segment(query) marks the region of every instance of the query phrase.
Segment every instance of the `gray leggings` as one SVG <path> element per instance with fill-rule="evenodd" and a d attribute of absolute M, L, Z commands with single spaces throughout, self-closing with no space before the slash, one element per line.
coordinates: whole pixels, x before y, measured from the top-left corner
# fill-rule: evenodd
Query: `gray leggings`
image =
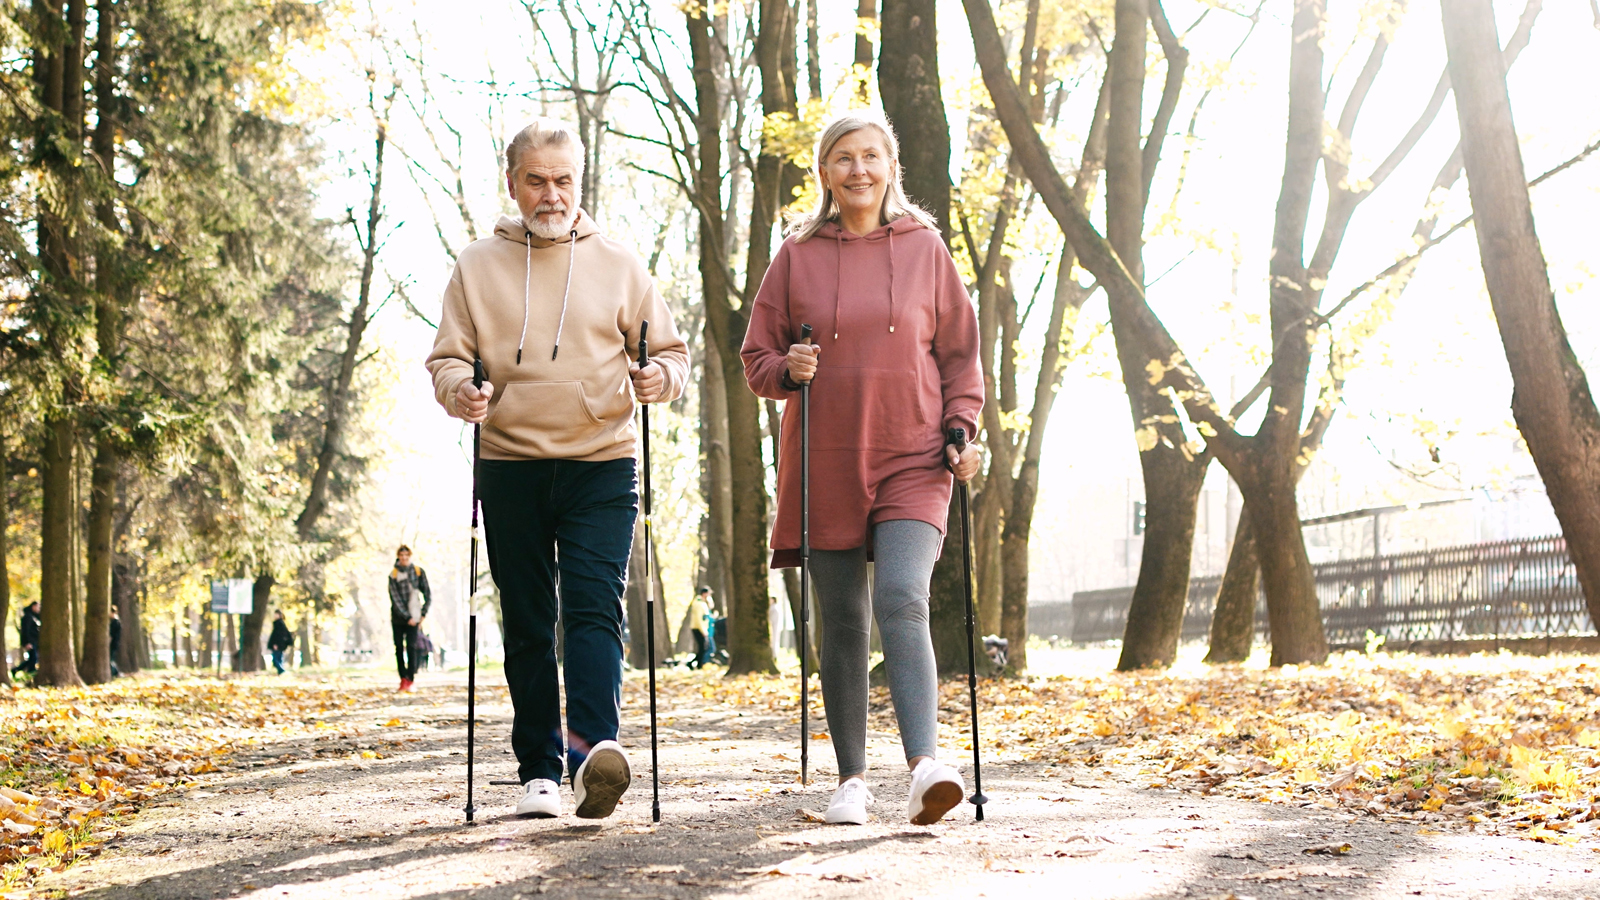
<path fill-rule="evenodd" d="M 891 695 L 907 759 L 937 755 L 937 674 L 929 628 L 929 582 L 942 541 L 939 531 L 925 522 L 895 519 L 877 524 L 872 530 L 875 564 L 869 597 L 867 548 L 844 551 L 812 550 L 811 569 L 823 626 L 820 673 L 828 723 L 840 776 L 865 773 L 869 681 L 869 615 L 877 617 Z"/>

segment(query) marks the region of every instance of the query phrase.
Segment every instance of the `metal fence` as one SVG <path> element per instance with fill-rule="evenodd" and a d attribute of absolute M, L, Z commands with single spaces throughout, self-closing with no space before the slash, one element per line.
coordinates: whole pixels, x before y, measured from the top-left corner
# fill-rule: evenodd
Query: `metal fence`
<path fill-rule="evenodd" d="M 1556 536 L 1451 547 L 1314 565 L 1314 579 L 1330 646 L 1363 646 L 1369 631 L 1393 643 L 1478 640 L 1593 634 L 1595 630 L 1562 537 Z M 1072 639 L 1076 644 L 1122 639 L 1133 589 L 1128 587 L 1074 594 Z M 1191 580 L 1182 633 L 1184 641 L 1206 640 L 1220 580 L 1217 575 Z M 1269 637 L 1264 596 L 1257 605 L 1256 630 L 1263 639 Z"/>

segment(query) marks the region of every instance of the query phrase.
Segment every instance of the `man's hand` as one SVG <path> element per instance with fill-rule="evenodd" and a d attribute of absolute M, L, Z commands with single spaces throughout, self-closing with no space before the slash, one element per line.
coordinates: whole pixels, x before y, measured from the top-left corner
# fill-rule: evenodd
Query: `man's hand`
<path fill-rule="evenodd" d="M 816 371 L 821 350 L 820 346 L 809 344 L 792 344 L 786 357 L 789 379 L 798 384 L 804 384 L 810 382 L 814 377 Z"/>
<path fill-rule="evenodd" d="M 409 618 L 408 621 L 408 626 L 414 627 L 420 625 L 420 620 L 416 618 Z"/>
<path fill-rule="evenodd" d="M 977 445 L 969 443 L 964 449 L 958 453 L 954 445 L 946 445 L 945 449 L 947 460 L 954 473 L 956 479 L 962 483 L 968 483 L 981 469 L 982 455 Z"/>
<path fill-rule="evenodd" d="M 482 423 L 487 418 L 488 404 L 494 393 L 494 385 L 486 380 L 481 388 L 475 387 L 470 378 L 461 382 L 457 390 L 456 407 L 458 416 L 468 422 L 476 424 Z"/>
<path fill-rule="evenodd" d="M 636 399 L 641 403 L 653 403 L 661 397 L 665 381 L 663 370 L 655 362 L 649 362 L 641 369 L 636 362 L 630 362 L 629 370 Z"/>

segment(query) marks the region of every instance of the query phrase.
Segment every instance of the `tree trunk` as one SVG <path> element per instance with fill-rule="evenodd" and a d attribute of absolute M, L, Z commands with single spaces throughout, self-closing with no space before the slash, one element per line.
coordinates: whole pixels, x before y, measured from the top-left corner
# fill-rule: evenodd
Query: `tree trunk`
<path fill-rule="evenodd" d="M 883 0 L 880 13 L 881 33 L 878 66 L 878 84 L 884 112 L 899 136 L 904 187 L 911 200 L 923 206 L 935 217 L 947 246 L 951 238 L 949 165 L 951 153 L 949 127 L 942 95 L 937 54 L 936 0 Z"/>
<path fill-rule="evenodd" d="M 114 554 L 111 591 L 112 599 L 122 624 L 122 637 L 116 664 L 123 675 L 130 674 L 151 667 L 150 652 L 143 621 L 140 597 L 141 584 L 136 564 L 132 558 L 123 554 Z"/>
<path fill-rule="evenodd" d="M 765 466 L 762 459 L 758 400 L 745 386 L 739 353 L 748 324 L 747 309 L 732 306 L 728 272 L 721 255 L 726 227 L 720 208 L 722 175 L 721 104 L 713 62 L 713 22 L 701 9 L 687 7 L 685 15 L 690 44 L 696 95 L 697 170 L 694 191 L 700 217 L 699 266 L 710 341 L 719 351 L 728 414 L 732 533 L 730 561 L 730 594 L 728 598 L 730 674 L 776 671 L 767 624 L 768 607 Z"/>
<path fill-rule="evenodd" d="M 1124 671 L 1171 664 L 1175 658 L 1187 596 L 1198 497 L 1208 460 L 1189 447 L 1174 401 L 1150 382 L 1144 365 L 1152 356 L 1141 340 L 1134 301 L 1123 287 L 1111 287 L 1111 317 L 1118 357 L 1133 419 L 1146 497 L 1146 527 L 1139 574 L 1129 612 L 1118 670 Z M 1117 0 L 1116 32 L 1108 66 L 1107 179 L 1107 236 L 1135 286 L 1142 286 L 1142 252 L 1145 202 L 1142 104 L 1149 10 L 1144 0 Z"/>
<path fill-rule="evenodd" d="M 1211 627 L 1209 650 L 1204 662 L 1213 663 L 1243 662 L 1249 657 L 1254 635 L 1255 613 L 1260 591 L 1260 568 L 1248 506 L 1241 510 L 1227 564 L 1218 594 Z"/>
<path fill-rule="evenodd" d="M 42 509 L 41 514 L 40 654 L 37 684 L 59 686 L 82 684 L 77 669 L 73 641 L 72 605 L 73 601 L 72 567 L 73 521 L 77 511 L 73 502 L 73 487 L 77 437 L 75 423 L 69 418 L 59 418 L 47 423 L 41 462 Z"/>
<path fill-rule="evenodd" d="M 1004 489 L 998 478 L 987 478 L 985 486 L 972 497 L 975 565 L 977 572 L 976 597 L 977 627 L 981 634 L 1000 634 L 1002 627 L 1004 589 L 1001 519 L 1002 513 L 999 492 Z M 991 454 L 989 467 L 992 473 L 1000 463 L 998 455 Z"/>
<path fill-rule="evenodd" d="M 961 541 L 962 537 L 958 489 L 953 493 L 947 514 L 946 535 L 942 554 L 935 564 L 930 585 L 930 628 L 937 669 L 941 676 L 966 674 L 968 666 L 968 652 L 966 624 L 966 596 L 963 584 L 964 571 Z M 974 631 L 972 650 L 979 676 L 994 675 L 995 668 L 982 647 L 981 635 Z M 1012 645 L 1011 651 L 1016 652 L 1016 645 Z"/>
<path fill-rule="evenodd" d="M 731 476 L 729 463 L 726 391 L 720 355 L 707 324 L 703 340 L 704 345 L 700 389 L 702 427 L 701 434 L 705 471 L 705 495 L 707 507 L 706 550 L 707 585 L 713 589 L 715 600 L 725 606 L 731 598 L 729 571 L 733 537 Z"/>
<path fill-rule="evenodd" d="M 112 555 L 113 517 L 120 460 L 108 435 L 104 431 L 97 436 L 91 483 L 91 497 L 88 526 L 88 576 L 85 607 L 84 636 L 79 673 L 85 684 L 99 684 L 111 680 L 110 638 L 109 629 L 112 601 Z"/>
<path fill-rule="evenodd" d="M 853 76 L 856 81 L 856 98 L 861 105 L 866 105 L 870 99 L 870 74 L 874 59 L 874 44 L 872 33 L 876 26 L 877 14 L 877 0 L 858 0 L 857 17 L 853 61 L 854 65 Z"/>
<path fill-rule="evenodd" d="M 308 610 L 301 618 L 297 630 L 297 648 L 299 652 L 299 667 L 304 668 L 312 665 L 314 658 L 311 641 L 312 637 L 311 621 L 312 615 Z"/>
<path fill-rule="evenodd" d="M 1450 71 L 1461 128 L 1461 143 L 1485 280 L 1513 380 L 1512 412 L 1542 479 L 1562 530 L 1593 621 L 1600 625 L 1600 414 L 1556 307 L 1544 257 L 1538 241 L 1517 133 L 1514 125 L 1490 0 L 1444 0 L 1441 6 Z"/>
<path fill-rule="evenodd" d="M 1321 664 L 1328 653 L 1313 574 L 1301 532 L 1296 493 L 1297 480 L 1290 458 L 1290 467 L 1267 464 L 1259 472 L 1244 471 L 1239 483 L 1252 519 L 1264 588 L 1268 599 L 1268 615 L 1272 641 L 1271 666 L 1305 663 Z"/>
<path fill-rule="evenodd" d="M 804 618 L 801 613 L 802 597 L 799 570 L 793 566 L 781 570 L 784 589 L 791 616 L 796 628 L 796 654 L 798 659 L 799 648 L 798 633 Z M 819 667 L 820 644 L 817 640 L 822 631 L 818 626 L 818 606 L 813 602 L 809 607 L 809 623 L 807 647 L 808 651 L 807 671 L 817 671 Z M 765 404 L 769 426 L 768 432 L 773 460 L 778 460 L 781 446 L 781 434 L 780 415 L 776 402 L 766 399 Z"/>
<path fill-rule="evenodd" d="M 262 649 L 264 624 L 268 621 L 271 602 L 271 592 L 276 582 L 272 575 L 264 573 L 258 575 L 252 586 L 252 611 L 240 618 L 238 653 L 233 669 L 240 672 L 253 672 L 264 671 L 266 667 Z"/>
<path fill-rule="evenodd" d="M 648 574 L 654 592 L 655 634 L 655 658 L 658 665 L 669 658 L 672 652 L 672 643 L 664 607 L 664 586 L 658 565 L 653 572 L 646 572 L 646 536 L 642 518 L 636 527 L 628 568 L 628 581 L 625 596 L 629 627 L 628 662 L 635 669 L 643 671 L 649 668 L 649 644 L 647 632 L 647 600 L 644 586 Z M 657 559 L 651 546 L 651 559 Z"/>
<path fill-rule="evenodd" d="M 0 685 L 11 686 L 10 659 L 6 646 L 6 634 L 5 623 L 9 620 L 11 605 L 8 534 L 10 522 L 10 489 L 11 483 L 9 450 L 2 424 L 0 424 Z"/>

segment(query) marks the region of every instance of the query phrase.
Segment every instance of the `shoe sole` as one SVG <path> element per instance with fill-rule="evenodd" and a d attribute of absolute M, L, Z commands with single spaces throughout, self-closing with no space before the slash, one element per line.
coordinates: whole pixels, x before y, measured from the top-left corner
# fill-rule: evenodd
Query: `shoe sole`
<path fill-rule="evenodd" d="M 526 819 L 547 819 L 556 818 L 559 814 L 538 810 L 525 812 L 519 809 L 516 813 L 518 817 Z"/>
<path fill-rule="evenodd" d="M 857 825 L 864 825 L 869 821 L 865 814 L 860 818 L 849 817 L 841 816 L 836 819 L 831 811 L 824 816 L 826 824 Z"/>
<path fill-rule="evenodd" d="M 922 809 L 909 821 L 916 825 L 929 825 L 937 823 L 948 812 L 963 801 L 963 786 L 952 781 L 940 781 L 930 786 L 924 793 L 922 799 Z"/>
<path fill-rule="evenodd" d="M 584 801 L 577 807 L 576 817 L 587 819 L 597 819 L 609 817 L 614 811 L 620 799 L 631 783 L 631 770 L 623 753 L 607 749 L 587 758 L 583 773 Z"/>

